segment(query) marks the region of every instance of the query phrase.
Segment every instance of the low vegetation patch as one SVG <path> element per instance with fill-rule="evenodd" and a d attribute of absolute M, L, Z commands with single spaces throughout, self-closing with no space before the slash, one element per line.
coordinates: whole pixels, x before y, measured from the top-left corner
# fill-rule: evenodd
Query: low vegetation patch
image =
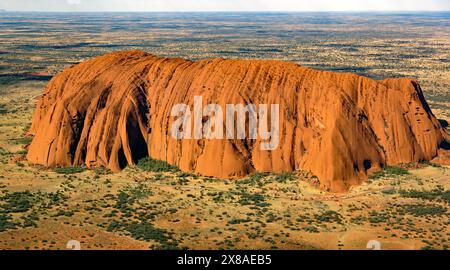
<path fill-rule="evenodd" d="M 136 166 L 140 169 L 144 171 L 151 172 L 176 172 L 180 171 L 178 167 L 171 165 L 164 161 L 152 159 L 150 157 L 146 157 L 146 158 L 139 160 L 138 164 Z"/>
<path fill-rule="evenodd" d="M 162 229 L 155 228 L 152 224 L 145 222 L 130 224 L 126 226 L 126 230 L 131 233 L 132 237 L 139 240 L 154 240 L 158 242 L 163 245 L 163 249 L 170 249 L 177 246 L 176 241 L 170 241 L 172 240 L 168 235 L 166 230 Z"/>
<path fill-rule="evenodd" d="M 236 218 L 232 219 L 229 221 L 228 222 L 229 225 L 234 225 L 244 223 L 250 222 L 251 220 L 249 218 L 245 219 L 239 219 Z"/>
<path fill-rule="evenodd" d="M 413 198 L 425 200 L 436 200 L 440 199 L 445 201 L 450 204 L 450 190 L 446 190 L 446 191 L 442 188 L 437 188 L 429 191 L 423 190 L 402 190 L 399 192 L 402 197 L 409 198 Z"/>
<path fill-rule="evenodd" d="M 39 219 L 38 214 L 39 211 L 44 211 L 53 208 L 68 198 L 64 196 L 60 192 L 52 193 L 47 193 L 39 192 L 33 193 L 29 191 L 24 191 L 22 192 L 17 192 L 7 193 L 0 198 L 0 231 L 16 228 L 17 226 L 28 227 L 37 227 L 36 223 Z M 12 222 L 11 220 L 12 216 L 17 217 L 17 221 Z"/>
<path fill-rule="evenodd" d="M 381 192 L 386 195 L 392 195 L 397 193 L 398 192 L 394 189 L 384 189 L 386 190 L 382 190 Z"/>
<path fill-rule="evenodd" d="M 261 186 L 263 185 L 263 181 L 268 175 L 269 177 L 269 173 L 266 173 L 256 172 L 252 174 L 247 178 L 239 181 L 238 180 L 237 184 L 244 185 L 256 185 Z"/>
<path fill-rule="evenodd" d="M 108 215 L 111 217 L 121 215 L 120 220 L 112 220 L 107 228 L 107 230 L 111 232 L 120 231 L 128 232 L 132 238 L 139 240 L 148 241 L 152 240 L 157 242 L 158 246 L 153 246 L 154 249 L 178 249 L 178 241 L 172 237 L 172 233 L 167 231 L 167 230 L 154 227 L 153 222 L 156 217 L 156 212 L 146 210 L 146 203 L 142 200 L 154 194 L 146 185 L 142 184 L 137 184 L 139 185 L 127 187 L 120 191 L 116 198 L 116 202 L 114 206 L 117 210 Z M 171 213 L 178 211 L 174 208 L 167 210 Z"/>
<path fill-rule="evenodd" d="M 291 172 L 286 172 L 279 174 L 275 175 L 274 180 L 277 182 L 282 183 L 286 183 L 286 182 L 295 180 L 296 178 L 295 174 Z"/>
<path fill-rule="evenodd" d="M 13 144 L 23 145 L 27 145 L 31 143 L 33 139 L 32 137 L 20 137 L 22 138 L 14 139 L 12 141 Z"/>
<path fill-rule="evenodd" d="M 53 169 L 56 173 L 63 174 L 67 174 L 65 175 L 71 174 L 75 174 L 80 173 L 85 171 L 87 169 L 84 167 L 58 167 Z"/>
<path fill-rule="evenodd" d="M 7 194 L 0 199 L 6 203 L 2 204 L 1 207 L 3 213 L 19 213 L 28 211 L 38 200 L 38 198 L 34 196 L 31 192 L 27 191 L 23 192 L 16 192 Z"/>
<path fill-rule="evenodd" d="M 6 105 L 2 104 L 0 104 L 0 115 L 3 115 L 8 113 L 8 111 L 6 107 Z"/>
<path fill-rule="evenodd" d="M 143 184 L 139 184 L 135 186 L 130 186 L 125 188 L 121 191 L 120 192 L 118 198 L 118 203 L 120 200 L 123 204 L 123 202 L 130 204 L 132 204 L 137 201 L 141 199 L 146 198 L 152 195 L 153 194 L 148 188 L 148 187 Z"/>
<path fill-rule="evenodd" d="M 53 193 L 41 193 L 43 192 L 32 193 L 29 191 L 24 191 L 22 192 L 18 192 L 8 193 L 1 197 L 2 204 L 0 204 L 0 213 L 22 213 L 27 211 L 34 207 L 39 208 L 50 208 L 55 205 L 57 205 L 68 198 L 59 192 Z"/>
<path fill-rule="evenodd" d="M 319 231 L 317 227 L 310 225 L 303 228 L 303 230 L 307 232 L 314 233 L 319 233 Z"/>
<path fill-rule="evenodd" d="M 381 223 L 390 221 L 389 220 L 389 216 L 387 213 L 383 212 L 370 211 L 368 221 L 373 224 Z"/>
<path fill-rule="evenodd" d="M 101 167 L 97 167 L 92 170 L 96 173 L 95 174 L 100 176 L 101 175 L 107 175 L 112 173 L 113 172 L 109 169 L 102 166 Z"/>
<path fill-rule="evenodd" d="M 428 205 L 418 204 L 416 205 L 406 205 L 402 206 L 399 210 L 399 213 L 404 214 L 410 214 L 417 217 L 426 216 L 440 216 L 446 213 L 447 213 L 447 209 L 439 205 Z"/>
<path fill-rule="evenodd" d="M 331 223 L 335 222 L 339 224 L 343 223 L 342 222 L 342 216 L 338 213 L 334 211 L 330 210 L 328 211 L 326 211 L 323 213 L 315 215 L 316 220 L 320 222 L 331 222 Z"/>
<path fill-rule="evenodd" d="M 0 214 L 0 232 L 1 232 L 5 231 L 9 229 L 13 229 L 15 228 L 15 224 L 12 222 L 10 217 L 4 214 Z"/>
<path fill-rule="evenodd" d="M 265 207 L 270 206 L 270 203 L 266 202 L 266 199 L 262 193 L 256 193 L 252 194 L 245 192 L 243 192 L 242 191 L 240 200 L 238 202 L 239 204 L 244 205 L 253 205 L 259 207 Z"/>
<path fill-rule="evenodd" d="M 408 171 L 408 170 L 398 167 L 387 167 L 382 171 L 374 173 L 369 176 L 370 179 L 379 179 L 385 177 L 393 177 L 407 175 L 411 174 Z"/>

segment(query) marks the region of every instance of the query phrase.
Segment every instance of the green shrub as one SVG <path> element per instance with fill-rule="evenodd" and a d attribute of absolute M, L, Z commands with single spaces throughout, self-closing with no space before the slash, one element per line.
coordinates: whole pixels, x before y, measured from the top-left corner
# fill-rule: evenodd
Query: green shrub
<path fill-rule="evenodd" d="M 8 110 L 7 110 L 5 105 L 4 104 L 0 104 L 0 115 L 3 115 L 8 113 Z"/>
<path fill-rule="evenodd" d="M 387 213 L 383 212 L 370 211 L 368 221 L 373 224 L 377 223 L 381 223 L 389 221 L 389 217 Z"/>
<path fill-rule="evenodd" d="M 87 169 L 83 167 L 57 167 L 59 168 L 54 168 L 54 170 L 56 173 L 63 174 L 75 174 L 83 172 Z"/>
<path fill-rule="evenodd" d="M 107 230 L 108 232 L 112 232 L 120 230 L 123 226 L 123 224 L 114 220 L 108 225 Z"/>
<path fill-rule="evenodd" d="M 139 184 L 139 185 L 132 187 L 131 186 L 127 187 L 119 192 L 119 193 L 116 200 L 115 208 L 120 210 L 123 212 L 128 212 L 133 204 L 141 199 L 146 198 L 149 196 L 154 195 L 152 191 L 148 189 L 148 187 L 143 184 Z"/>
<path fill-rule="evenodd" d="M 112 172 L 111 170 L 102 166 L 101 167 L 97 167 L 93 169 L 97 176 L 98 175 L 104 175 L 111 174 Z"/>
<path fill-rule="evenodd" d="M 350 222 L 358 225 L 362 225 L 363 223 L 367 221 L 367 218 L 363 216 L 359 215 L 355 217 L 352 217 L 350 220 Z"/>
<path fill-rule="evenodd" d="M 286 172 L 279 174 L 275 176 L 274 180 L 277 182 L 283 183 L 297 179 L 296 178 L 296 176 L 291 172 Z"/>
<path fill-rule="evenodd" d="M 441 199 L 447 202 L 448 203 L 450 203 L 450 190 L 445 191 L 441 188 L 437 188 L 429 191 L 424 190 L 418 191 L 420 190 L 402 190 L 399 192 L 402 197 L 409 198 L 413 198 L 425 200 L 432 200 Z"/>
<path fill-rule="evenodd" d="M 195 179 L 196 178 L 198 178 L 198 176 L 194 174 L 186 172 L 179 172 L 177 175 L 177 177 L 182 178 L 187 178 L 191 177 Z"/>
<path fill-rule="evenodd" d="M 450 190 L 448 190 L 446 191 L 441 194 L 441 198 L 445 201 L 450 204 Z"/>
<path fill-rule="evenodd" d="M 108 226 L 107 230 L 111 232 L 119 230 L 124 230 L 130 233 L 132 238 L 139 240 L 148 241 L 152 240 L 157 242 L 161 245 L 157 249 L 177 249 L 178 242 L 172 238 L 169 232 L 164 229 L 155 228 L 154 225 L 146 221 L 135 222 L 129 223 L 121 223 L 117 221 L 112 221 Z"/>
<path fill-rule="evenodd" d="M 276 214 L 272 212 L 270 212 L 266 214 L 267 218 L 266 222 L 269 223 L 275 222 L 275 221 L 283 219 L 280 217 L 276 216 Z"/>
<path fill-rule="evenodd" d="M 392 195 L 397 193 L 395 189 L 388 189 L 380 191 L 384 194 L 388 195 Z"/>
<path fill-rule="evenodd" d="M 32 213 L 26 216 L 24 216 L 21 218 L 25 221 L 23 221 L 22 227 L 26 228 L 27 227 L 37 227 L 37 223 L 35 222 L 39 220 L 38 216 L 36 212 L 32 212 Z"/>
<path fill-rule="evenodd" d="M 319 233 L 319 229 L 318 231 L 317 227 L 310 225 L 312 226 L 307 226 L 303 228 L 303 230 L 308 232 L 315 233 Z"/>
<path fill-rule="evenodd" d="M 399 212 L 402 214 L 410 214 L 417 217 L 424 216 L 440 216 L 446 213 L 447 213 L 447 209 L 439 205 L 403 205 Z"/>
<path fill-rule="evenodd" d="M 248 219 L 232 219 L 227 223 L 232 225 L 237 224 L 246 223 L 251 221 L 251 220 L 247 218 Z"/>
<path fill-rule="evenodd" d="M 154 194 L 153 193 L 151 190 L 149 190 L 147 186 L 141 183 L 135 186 L 129 186 L 123 190 L 128 193 L 132 201 L 136 201 L 141 199 L 146 198 Z"/>
<path fill-rule="evenodd" d="M 126 192 L 122 191 L 118 195 L 116 203 L 114 207 L 121 210 L 126 210 L 124 209 L 128 208 L 128 204 L 131 203 L 131 204 L 134 203 L 134 200 L 130 199 L 130 197 Z"/>
<path fill-rule="evenodd" d="M 269 176 L 269 173 L 266 173 L 256 172 L 252 174 L 247 178 L 239 181 L 238 182 L 237 184 L 244 185 L 252 185 L 256 184 L 257 185 L 262 186 L 263 184 L 262 180 L 266 177 Z"/>
<path fill-rule="evenodd" d="M 29 152 L 26 150 L 21 150 L 19 151 L 18 151 L 14 154 L 21 155 L 25 155 Z"/>
<path fill-rule="evenodd" d="M 147 157 L 138 161 L 137 167 L 144 171 L 153 172 L 178 172 L 179 168 L 175 166 L 171 165 L 164 161 L 151 159 L 150 157 Z"/>
<path fill-rule="evenodd" d="M 392 177 L 406 175 L 410 174 L 407 170 L 399 167 L 387 167 L 382 171 L 374 173 L 369 176 L 369 179 L 377 179 L 385 177 Z"/>
<path fill-rule="evenodd" d="M 36 200 L 31 192 L 27 191 L 23 192 L 19 192 L 9 193 L 2 197 L 1 199 L 7 203 L 1 206 L 2 210 L 3 208 L 2 212 L 7 213 L 19 213 L 28 211 L 33 205 L 33 204 Z"/>
<path fill-rule="evenodd" d="M 63 210 L 59 210 L 56 214 L 55 216 L 63 216 L 70 217 L 74 215 L 74 211 L 70 210 L 67 211 Z"/>
<path fill-rule="evenodd" d="M 16 139 L 12 140 L 13 144 L 27 145 L 31 143 L 33 139 L 32 137 L 23 137 Z"/>
<path fill-rule="evenodd" d="M 10 221 L 10 217 L 6 215 L 2 214 L 0 214 L 0 232 L 1 232 L 5 231 L 9 229 L 13 229 L 15 228 L 15 224 Z"/>
<path fill-rule="evenodd" d="M 435 248 L 434 247 L 430 245 L 427 245 L 425 246 L 420 249 L 425 251 L 428 250 L 435 250 Z"/>
<path fill-rule="evenodd" d="M 126 230 L 131 233 L 132 237 L 135 239 L 148 241 L 149 240 L 155 240 L 159 242 L 165 242 L 167 239 L 166 234 L 165 236 L 166 231 L 162 229 L 158 229 L 153 226 L 154 225 L 146 222 L 141 222 L 139 223 L 133 223 L 127 226 Z"/>
<path fill-rule="evenodd" d="M 260 207 L 265 207 L 270 206 L 270 203 L 265 202 L 266 199 L 265 198 L 263 194 L 259 193 L 250 194 L 246 192 L 243 192 L 239 195 L 241 195 L 241 199 L 237 202 L 242 205 L 254 205 Z"/>
<path fill-rule="evenodd" d="M 317 221 L 322 222 L 332 222 L 341 223 L 342 221 L 342 216 L 338 213 L 334 211 L 330 210 L 320 214 L 316 214 L 315 217 Z"/>
<path fill-rule="evenodd" d="M 251 180 L 256 182 L 261 180 L 265 178 L 265 177 L 269 175 L 268 173 L 267 173 L 256 172 L 251 175 L 250 174 L 250 178 Z"/>

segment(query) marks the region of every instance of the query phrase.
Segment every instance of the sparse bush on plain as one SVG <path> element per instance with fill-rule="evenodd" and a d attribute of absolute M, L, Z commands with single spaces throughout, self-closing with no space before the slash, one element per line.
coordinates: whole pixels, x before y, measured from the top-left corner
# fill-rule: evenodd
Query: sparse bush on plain
<path fill-rule="evenodd" d="M 248 218 L 246 219 L 230 219 L 232 220 L 228 221 L 228 224 L 234 225 L 244 223 L 246 223 L 252 221 Z"/>
<path fill-rule="evenodd" d="M 338 213 L 334 211 L 330 210 L 329 210 L 317 215 L 316 213 L 315 217 L 317 221 L 322 222 L 331 222 L 342 223 L 342 216 Z"/>
<path fill-rule="evenodd" d="M 12 140 L 12 143 L 15 144 L 23 145 L 27 145 L 31 143 L 33 139 L 32 137 L 23 137 L 16 139 Z"/>
<path fill-rule="evenodd" d="M 71 174 L 75 174 L 83 172 L 87 169 L 83 167 L 58 167 L 53 170 L 57 173 L 62 174 L 67 174 L 65 175 Z"/>
<path fill-rule="evenodd" d="M 139 160 L 138 164 L 136 166 L 140 169 L 144 171 L 151 172 L 178 172 L 179 168 L 173 165 L 171 165 L 164 161 L 158 160 L 153 159 L 149 157 L 146 157 L 146 158 Z"/>
<path fill-rule="evenodd" d="M 317 227 L 310 225 L 303 228 L 303 230 L 307 232 L 315 233 L 319 233 L 319 229 L 318 231 Z"/>
<path fill-rule="evenodd" d="M 15 224 L 12 222 L 10 217 L 4 214 L 1 214 L 0 212 L 0 232 L 6 231 L 6 230 L 10 229 L 14 229 L 16 224 Z"/>
<path fill-rule="evenodd" d="M 263 194 L 259 193 L 250 194 L 246 192 L 243 192 L 239 195 L 241 195 L 241 199 L 237 202 L 242 205 L 253 205 L 259 207 L 265 207 L 270 206 L 270 203 L 267 203 L 265 198 Z"/>
<path fill-rule="evenodd" d="M 430 191 L 422 190 L 402 190 L 399 192 L 402 197 L 409 198 L 413 198 L 425 200 L 432 200 L 441 199 L 447 202 L 448 203 L 450 203 L 450 190 L 445 191 L 441 188 L 435 188 L 437 189 L 429 190 Z"/>
<path fill-rule="evenodd" d="M 8 113 L 8 111 L 5 104 L 0 104 L 0 115 L 3 115 Z"/>
<path fill-rule="evenodd" d="M 268 176 L 269 176 L 269 173 L 256 172 L 250 175 L 246 178 L 237 182 L 237 184 L 244 185 L 255 185 L 255 184 L 260 186 L 263 185 L 262 180 Z"/>
<path fill-rule="evenodd" d="M 381 193 L 388 195 L 392 195 L 397 193 L 398 192 L 394 189 L 384 189 L 386 190 L 382 190 Z"/>
<path fill-rule="evenodd" d="M 18 192 L 8 193 L 0 199 L 6 203 L 1 206 L 2 212 L 7 213 L 19 213 L 28 211 L 33 205 L 33 204 L 36 200 L 36 199 L 32 193 L 28 191 L 23 191 L 25 192 Z"/>
<path fill-rule="evenodd" d="M 383 212 L 370 211 L 368 221 L 373 224 L 387 222 L 389 221 L 389 216 L 387 213 Z"/>
<path fill-rule="evenodd" d="M 411 174 L 408 171 L 408 170 L 398 167 L 394 167 L 390 166 L 392 167 L 387 167 L 382 171 L 374 173 L 369 176 L 369 179 L 374 179 L 372 180 L 379 179 L 385 177 L 393 177 L 407 175 Z"/>
<path fill-rule="evenodd" d="M 447 213 L 447 209 L 439 205 L 422 205 L 416 204 L 418 205 L 406 205 L 402 206 L 399 212 L 402 214 L 410 214 L 417 217 L 426 216 L 440 216 L 446 213 Z"/>
<path fill-rule="evenodd" d="M 97 167 L 92 170 L 97 174 L 95 175 L 105 175 L 110 174 L 113 172 L 108 168 L 106 168 L 102 166 L 98 167 Z"/>
<path fill-rule="evenodd" d="M 285 183 L 289 181 L 292 181 L 296 179 L 296 177 L 294 173 L 290 172 L 286 172 L 279 174 L 275 175 L 274 179 L 276 182 Z"/>

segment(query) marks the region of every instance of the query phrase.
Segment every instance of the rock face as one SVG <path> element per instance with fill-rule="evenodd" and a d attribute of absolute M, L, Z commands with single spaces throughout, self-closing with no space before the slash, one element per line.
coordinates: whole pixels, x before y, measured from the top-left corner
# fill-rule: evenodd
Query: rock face
<path fill-rule="evenodd" d="M 379 81 L 351 74 L 320 71 L 286 62 L 213 59 L 195 62 L 182 59 L 161 58 L 139 51 L 128 51 L 108 54 L 68 68 L 52 79 L 38 103 L 30 133 L 34 135 L 27 158 L 30 163 L 52 166 L 85 165 L 89 167 L 102 166 L 118 171 L 146 156 L 176 165 L 182 170 L 215 177 L 232 178 L 242 177 L 255 171 L 274 172 L 308 170 L 318 177 L 323 188 L 335 192 L 342 192 L 367 179 L 367 174 L 386 166 L 434 159 L 438 154 L 439 147 L 449 137 L 429 108 L 418 83 L 411 79 L 390 79 Z M 170 128 L 176 118 L 170 116 L 172 107 L 180 102 L 193 106 L 194 96 L 202 96 L 204 104 L 216 103 L 224 107 L 228 104 L 280 104 L 280 145 L 273 151 L 260 150 L 261 139 L 227 140 L 178 140 L 170 136 Z"/>

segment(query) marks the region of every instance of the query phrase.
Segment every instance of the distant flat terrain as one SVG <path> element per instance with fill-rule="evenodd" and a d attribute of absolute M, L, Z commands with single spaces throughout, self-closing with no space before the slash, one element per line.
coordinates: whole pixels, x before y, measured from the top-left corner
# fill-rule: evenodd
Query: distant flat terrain
<path fill-rule="evenodd" d="M 328 70 L 356 73 L 378 79 L 389 77 L 413 77 L 419 80 L 431 105 L 439 117 L 450 118 L 450 12 L 400 13 L 72 13 L 17 13 L 5 12 L 0 15 L 0 83 L 12 83 L 17 80 L 47 80 L 63 68 L 91 57 L 112 51 L 138 49 L 161 56 L 185 58 L 195 60 L 216 57 L 230 58 L 273 59 L 292 61 L 302 65 Z"/>

